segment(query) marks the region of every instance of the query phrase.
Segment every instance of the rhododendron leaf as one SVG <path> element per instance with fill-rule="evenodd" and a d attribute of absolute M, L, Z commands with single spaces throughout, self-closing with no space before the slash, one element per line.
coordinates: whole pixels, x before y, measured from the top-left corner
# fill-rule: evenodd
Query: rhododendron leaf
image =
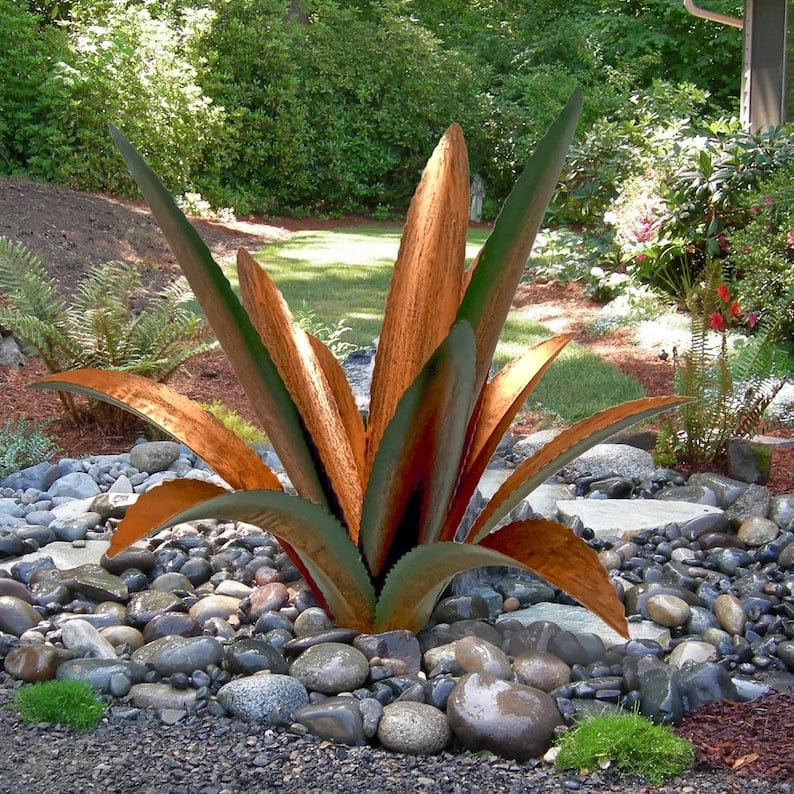
<path fill-rule="evenodd" d="M 467 152 L 462 132 L 457 125 L 451 125 L 428 162 L 409 209 L 387 299 L 372 379 L 368 433 L 367 461 L 370 467 L 383 434 L 394 414 L 398 402 L 449 332 L 460 304 L 469 208 L 469 177 Z"/>
<path fill-rule="evenodd" d="M 564 591 L 600 618 L 608 625 L 623 636 L 628 638 L 628 631 L 623 607 L 606 570 L 600 562 L 597 552 L 571 530 L 556 522 L 543 519 L 532 519 L 512 523 L 485 537 L 478 545 L 504 554 L 526 568 Z"/>
<path fill-rule="evenodd" d="M 136 501 L 130 505 L 111 538 L 108 555 L 112 557 L 152 532 L 170 518 L 197 504 L 229 492 L 225 489 L 207 481 L 189 478 L 184 478 L 164 482 L 139 495 Z"/>
<path fill-rule="evenodd" d="M 190 286 L 270 440 L 294 487 L 303 495 L 319 503 L 326 503 L 326 490 L 322 469 L 293 402 L 273 362 L 225 276 L 195 229 L 188 221 L 160 180 L 125 137 L 110 124 L 112 137 L 165 236 Z"/>
<path fill-rule="evenodd" d="M 418 544 L 435 541 L 443 523 L 456 483 L 463 453 L 474 378 L 474 335 L 468 323 L 459 323 L 453 329 L 404 395 L 383 437 L 373 465 L 366 492 L 362 518 L 361 545 L 371 573 L 376 577 L 407 550 Z"/>
<path fill-rule="evenodd" d="M 118 371 L 83 369 L 49 375 L 32 384 L 31 388 L 50 389 L 80 393 L 130 411 L 169 435 L 181 441 L 235 489 L 264 488 L 281 490 L 282 486 L 275 474 L 261 460 L 253 450 L 211 414 L 196 403 L 165 385 L 140 376 Z"/>
<path fill-rule="evenodd" d="M 440 537 L 441 540 L 452 540 L 474 492 L 490 460 L 517 413 L 550 365 L 573 336 L 564 335 L 539 343 L 502 369 L 484 388 L 480 404 L 472 416 L 469 431 L 472 440 L 468 447 L 466 465 Z"/>
<path fill-rule="evenodd" d="M 470 322 L 474 328 L 477 341 L 477 394 L 486 381 L 498 340 L 512 303 L 513 298 L 550 199 L 554 190 L 574 133 L 582 104 L 582 92 L 578 88 L 538 145 L 515 186 L 505 202 L 489 236 L 467 274 L 468 285 L 457 316 Z"/>
<path fill-rule="evenodd" d="M 652 397 L 627 402 L 597 413 L 564 430 L 531 457 L 521 463 L 496 492 L 480 514 L 468 534 L 466 542 L 479 542 L 533 490 L 564 466 L 595 445 L 603 442 L 620 430 L 661 412 L 691 401 L 687 398 L 673 397 Z"/>
<path fill-rule="evenodd" d="M 238 252 L 238 276 L 243 304 L 271 357 L 286 387 L 293 398 L 328 478 L 327 502 L 332 512 L 346 524 L 352 539 L 357 540 L 361 517 L 362 493 L 361 471 L 358 467 L 337 402 L 307 334 L 296 326 L 285 300 L 271 279 L 245 249 Z"/>
<path fill-rule="evenodd" d="M 341 523 L 323 507 L 296 496 L 282 492 L 255 490 L 226 494 L 198 504 L 170 518 L 157 528 L 162 529 L 180 523 L 210 518 L 243 522 L 252 524 L 272 534 L 280 541 L 289 545 L 300 558 L 312 581 L 320 591 L 329 611 L 338 625 L 363 631 L 371 631 L 373 623 L 375 592 L 358 550 Z"/>

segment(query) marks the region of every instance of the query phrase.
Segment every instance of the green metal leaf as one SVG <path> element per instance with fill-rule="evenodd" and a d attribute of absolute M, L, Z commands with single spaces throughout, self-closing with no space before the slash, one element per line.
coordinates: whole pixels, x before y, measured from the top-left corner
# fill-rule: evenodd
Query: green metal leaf
<path fill-rule="evenodd" d="M 322 504 L 333 504 L 335 500 L 329 498 L 328 485 L 318 456 L 305 432 L 294 402 L 259 336 L 226 277 L 195 229 L 189 222 L 159 178 L 119 130 L 110 124 L 111 135 L 163 232 L 193 291 L 294 486 L 304 496 Z"/>
<path fill-rule="evenodd" d="M 360 540 L 370 571 L 376 577 L 412 546 L 435 541 L 443 524 L 459 476 L 464 449 L 474 382 L 474 334 L 468 322 L 456 324 L 398 403 L 394 417 L 387 427 L 375 456 L 364 498 Z"/>
<path fill-rule="evenodd" d="M 582 104 L 582 93 L 578 88 L 539 144 L 502 208 L 491 233 L 470 269 L 472 274 L 457 316 L 458 320 L 468 320 L 474 328 L 477 342 L 477 381 L 475 393 L 479 393 L 487 378 L 496 345 L 537 233 L 554 190 L 576 127 Z"/>
<path fill-rule="evenodd" d="M 226 494 L 203 502 L 172 517 L 157 529 L 161 530 L 185 522 L 211 518 L 240 521 L 257 526 L 285 542 L 297 553 L 314 583 L 320 590 L 324 601 L 338 625 L 365 631 L 372 631 L 375 599 L 374 588 L 356 547 L 350 539 L 344 527 L 323 507 L 291 494 L 266 490 L 252 490 Z"/>
<path fill-rule="evenodd" d="M 401 557 L 389 572 L 380 595 L 376 609 L 375 632 L 382 632 L 395 629 L 406 629 L 417 632 L 425 626 L 439 597 L 451 579 L 457 574 L 470 569 L 488 566 L 524 566 L 505 554 L 478 545 L 444 542 L 419 546 Z"/>

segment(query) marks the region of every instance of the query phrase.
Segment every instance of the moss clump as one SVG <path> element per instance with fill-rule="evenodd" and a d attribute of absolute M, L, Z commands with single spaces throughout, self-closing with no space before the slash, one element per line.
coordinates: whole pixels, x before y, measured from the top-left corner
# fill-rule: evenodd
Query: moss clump
<path fill-rule="evenodd" d="M 106 705 L 97 696 L 96 690 L 87 682 L 66 679 L 38 683 L 20 688 L 11 700 L 10 707 L 20 712 L 24 721 L 30 723 L 48 722 L 65 725 L 75 730 L 85 730 L 96 726 L 106 709 Z"/>
<path fill-rule="evenodd" d="M 556 768 L 561 769 L 594 769 L 610 765 L 617 773 L 638 775 L 647 779 L 654 785 L 659 785 L 666 777 L 682 773 L 692 766 L 695 755 L 693 746 L 689 741 L 675 736 L 667 726 L 656 725 L 636 714 L 592 717 L 584 721 L 576 728 L 564 734 L 558 744 L 560 749 L 556 759 Z"/>

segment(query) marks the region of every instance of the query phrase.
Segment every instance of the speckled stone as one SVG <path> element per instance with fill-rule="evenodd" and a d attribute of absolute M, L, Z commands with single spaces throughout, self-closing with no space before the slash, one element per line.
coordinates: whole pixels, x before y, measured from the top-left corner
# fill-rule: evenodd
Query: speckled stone
<path fill-rule="evenodd" d="M 773 542 L 780 532 L 779 526 L 773 521 L 759 516 L 754 516 L 744 520 L 740 525 L 737 531 L 738 538 L 749 546 L 761 546 L 767 543 Z"/>
<path fill-rule="evenodd" d="M 305 687 L 296 679 L 290 676 L 274 674 L 261 674 L 234 680 L 222 686 L 217 695 L 218 701 L 232 716 L 266 725 L 281 724 L 286 720 L 291 720 L 296 710 L 308 704 L 308 694 Z"/>
<path fill-rule="evenodd" d="M 377 736 L 381 744 L 389 750 L 414 755 L 426 755 L 439 753 L 447 746 L 451 738 L 451 731 L 447 720 L 443 712 L 428 704 L 412 702 L 397 702 L 385 706 L 378 728 Z"/>

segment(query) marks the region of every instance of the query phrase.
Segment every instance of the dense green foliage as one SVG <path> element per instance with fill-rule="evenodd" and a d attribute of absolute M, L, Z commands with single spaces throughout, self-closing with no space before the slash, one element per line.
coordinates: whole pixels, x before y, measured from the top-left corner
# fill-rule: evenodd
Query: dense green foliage
<path fill-rule="evenodd" d="M 403 211 L 430 145 L 453 120 L 467 132 L 472 169 L 484 178 L 487 189 L 486 212 L 491 212 L 515 180 L 516 172 L 575 84 L 586 90 L 583 130 L 625 105 L 625 98 L 659 81 L 671 85 L 693 80 L 724 108 L 734 110 L 740 75 L 741 34 L 692 18 L 679 4 L 661 0 L 595 0 L 564 6 L 544 0 L 496 2 L 397 0 L 387 3 L 345 0 L 170 0 L 160 3 L 125 0 L 0 0 L 0 172 L 26 171 L 34 176 L 76 187 L 126 193 L 132 189 L 120 160 L 111 149 L 105 126 L 110 120 L 125 131 L 175 192 L 198 192 L 217 206 L 232 206 L 238 211 Z M 723 0 L 715 5 L 727 13 L 739 13 L 741 2 Z"/>

